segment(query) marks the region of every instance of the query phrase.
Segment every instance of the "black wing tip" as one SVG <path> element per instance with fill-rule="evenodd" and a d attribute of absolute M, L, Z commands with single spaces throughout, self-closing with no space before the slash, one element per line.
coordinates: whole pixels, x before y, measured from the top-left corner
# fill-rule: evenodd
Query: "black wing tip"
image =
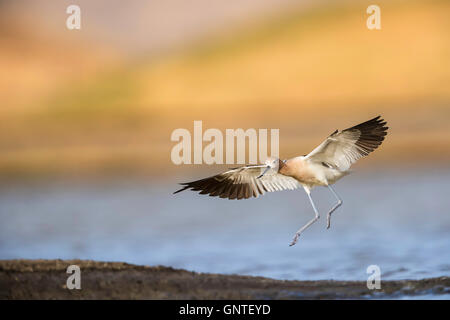
<path fill-rule="evenodd" d="M 187 190 L 197 191 L 199 195 L 207 195 L 211 197 L 217 197 L 221 199 L 232 200 L 241 200 L 248 199 L 254 197 L 259 197 L 253 192 L 246 194 L 240 194 L 238 190 L 230 190 L 223 192 L 217 192 L 217 190 L 212 189 L 193 185 L 193 182 L 186 183 L 179 183 L 180 185 L 184 185 L 182 188 L 172 193 L 175 194 Z"/>
<path fill-rule="evenodd" d="M 379 128 L 386 130 L 389 128 L 384 126 L 387 124 L 387 121 L 382 118 L 381 115 L 379 115 L 358 125 L 354 126 L 357 127 L 364 127 L 376 125 Z"/>
<path fill-rule="evenodd" d="M 184 187 L 172 193 L 175 194 L 176 194 L 185 190 L 189 188 L 191 186 L 187 185 L 189 183 L 178 183 L 181 185 L 185 185 Z"/>
<path fill-rule="evenodd" d="M 358 125 L 350 129 L 355 129 L 359 130 L 361 134 L 356 144 L 359 147 L 366 153 L 366 155 L 378 148 L 382 143 L 385 139 L 385 136 L 389 133 L 386 131 L 390 128 L 386 126 L 387 122 L 379 115 L 372 119 Z"/>
<path fill-rule="evenodd" d="M 379 124 L 386 124 L 387 122 L 383 119 L 381 115 L 379 115 L 367 121 L 367 123 L 370 123 L 375 122 Z"/>

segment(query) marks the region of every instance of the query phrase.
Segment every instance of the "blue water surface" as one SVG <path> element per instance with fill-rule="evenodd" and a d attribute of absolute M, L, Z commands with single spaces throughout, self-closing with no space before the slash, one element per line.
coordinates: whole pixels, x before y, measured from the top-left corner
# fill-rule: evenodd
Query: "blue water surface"
<path fill-rule="evenodd" d="M 69 181 L 6 183 L 0 187 L 0 259 L 26 258 L 31 259 L 70 259 L 75 258 L 125 262 L 149 265 L 164 265 L 201 272 L 254 275 L 282 279 L 314 280 L 323 279 L 350 280 L 366 280 L 368 265 L 379 265 L 383 279 L 417 279 L 450 275 L 450 170 L 437 170 L 430 172 L 415 169 L 410 171 L 398 170 L 356 173 L 346 177 L 334 187 L 345 202 L 333 215 L 331 229 L 325 229 L 325 213 L 334 204 L 334 198 L 326 188 L 315 188 L 312 194 L 323 217 L 303 234 L 296 246 L 288 246 L 295 231 L 314 216 L 304 190 L 271 193 L 257 199 L 233 201 L 203 196 L 190 192 L 171 195 L 177 187 L 175 178 L 155 181 L 136 180 L 73 182 Z"/>

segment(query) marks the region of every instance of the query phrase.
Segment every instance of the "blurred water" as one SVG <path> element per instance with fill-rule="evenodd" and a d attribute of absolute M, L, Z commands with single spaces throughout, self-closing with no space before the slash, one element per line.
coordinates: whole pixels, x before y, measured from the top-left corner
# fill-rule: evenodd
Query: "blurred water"
<path fill-rule="evenodd" d="M 233 201 L 201 196 L 189 191 L 172 196 L 177 185 L 137 181 L 78 183 L 63 182 L 3 185 L 0 190 L 0 259 L 29 258 L 90 259 L 152 265 L 158 264 L 202 272 L 247 274 L 283 279 L 298 279 L 302 280 L 325 279 L 367 280 L 366 268 L 374 263 L 381 268 L 382 279 L 414 279 L 450 275 L 450 170 L 436 170 L 432 172 L 421 171 L 356 173 L 345 178 L 334 187 L 345 201 L 333 216 L 331 229 L 325 230 L 325 212 L 333 203 L 333 196 L 324 188 L 315 189 L 312 194 L 323 217 L 305 232 L 295 247 L 288 246 L 295 231 L 314 216 L 306 196 L 302 190 L 272 193 L 258 199 Z"/>

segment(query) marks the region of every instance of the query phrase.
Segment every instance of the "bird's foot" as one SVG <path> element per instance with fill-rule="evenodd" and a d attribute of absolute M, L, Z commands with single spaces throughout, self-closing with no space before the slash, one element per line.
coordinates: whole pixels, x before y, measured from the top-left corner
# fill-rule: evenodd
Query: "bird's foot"
<path fill-rule="evenodd" d="M 300 233 L 296 233 L 292 241 L 289 246 L 291 246 L 295 245 L 298 241 L 298 239 L 300 235 Z"/>
<path fill-rule="evenodd" d="M 329 229 L 330 227 L 330 220 L 328 217 L 327 221 L 327 225 L 326 229 Z"/>

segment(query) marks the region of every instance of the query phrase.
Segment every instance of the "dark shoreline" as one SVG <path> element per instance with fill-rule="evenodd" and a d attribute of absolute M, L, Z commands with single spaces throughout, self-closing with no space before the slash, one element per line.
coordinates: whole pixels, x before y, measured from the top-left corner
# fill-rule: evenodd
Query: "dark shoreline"
<path fill-rule="evenodd" d="M 161 266 L 154 267 L 133 265 L 119 262 L 101 262 L 85 260 L 0 260 L 0 299 L 353 299 L 411 297 L 419 295 L 435 295 L 438 299 L 440 294 L 450 294 L 450 277 L 444 277 L 416 280 L 382 281 L 381 290 L 368 290 L 365 281 L 335 281 L 331 280 L 309 281 L 293 281 L 277 280 L 260 277 L 198 273 Z M 81 290 L 70 290 L 66 288 L 67 275 L 66 270 L 69 265 L 78 265 L 81 270 Z"/>

